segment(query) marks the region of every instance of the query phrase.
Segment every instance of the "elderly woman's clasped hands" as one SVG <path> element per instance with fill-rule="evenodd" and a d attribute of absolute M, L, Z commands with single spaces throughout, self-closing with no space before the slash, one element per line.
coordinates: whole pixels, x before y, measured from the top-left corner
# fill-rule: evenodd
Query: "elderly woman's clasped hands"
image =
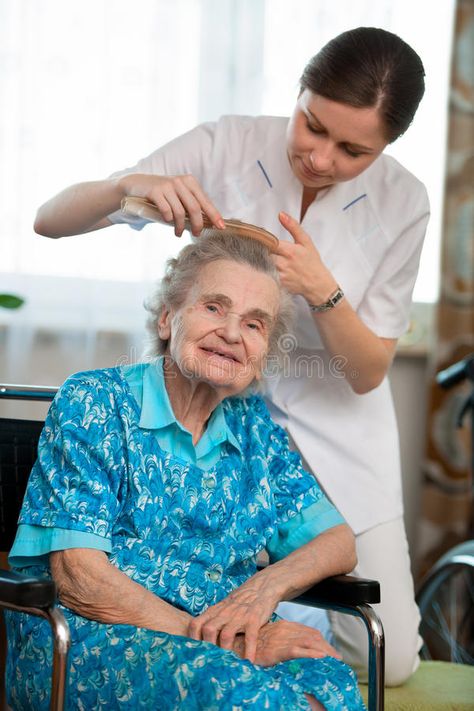
<path fill-rule="evenodd" d="M 237 651 L 242 656 L 257 664 L 268 666 L 299 657 L 311 657 L 315 658 L 329 656 L 341 659 L 341 655 L 326 641 L 319 631 L 301 624 L 284 620 L 269 622 L 271 616 L 281 599 L 278 594 L 278 571 L 271 571 L 276 573 L 274 581 L 265 579 L 265 572 L 261 571 L 217 604 L 210 607 L 203 613 L 191 621 L 188 628 L 190 637 L 197 640 L 203 640 L 217 645 L 224 649 Z"/>

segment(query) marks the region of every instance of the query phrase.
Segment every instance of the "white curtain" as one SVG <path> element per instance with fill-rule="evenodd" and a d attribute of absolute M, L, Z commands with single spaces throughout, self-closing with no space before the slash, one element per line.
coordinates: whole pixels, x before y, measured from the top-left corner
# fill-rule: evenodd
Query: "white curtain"
<path fill-rule="evenodd" d="M 453 0 L 436 3 L 426 0 L 337 0 L 139 0 L 134 3 L 117 0 L 0 0 L 0 292 L 13 291 L 27 297 L 27 306 L 13 314 L 0 309 L 0 341 L 21 328 L 25 346 L 35 341 L 27 329 L 83 329 L 90 344 L 97 333 L 106 330 L 126 331 L 136 342 L 142 332 L 141 301 L 166 260 L 184 244 L 169 229 L 151 225 L 139 234 L 122 225 L 91 235 L 52 241 L 35 235 L 32 226 L 37 206 L 66 185 L 83 180 L 98 179 L 134 162 L 161 144 L 198 123 L 226 113 L 289 114 L 296 98 L 298 78 L 305 63 L 329 37 L 357 25 L 377 25 L 398 33 L 414 46 L 424 60 L 427 72 L 427 94 L 412 129 L 390 150 L 427 184 L 433 204 L 433 216 L 415 297 L 432 302 L 437 296 L 438 253 L 444 162 L 447 95 Z M 13 363 L 8 371 L 18 376 Z"/>

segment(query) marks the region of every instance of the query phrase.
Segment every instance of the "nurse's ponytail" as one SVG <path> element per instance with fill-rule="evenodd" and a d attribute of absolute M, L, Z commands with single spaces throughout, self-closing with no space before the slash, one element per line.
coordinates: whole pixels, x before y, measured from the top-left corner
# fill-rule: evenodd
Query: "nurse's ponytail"
<path fill-rule="evenodd" d="M 395 34 L 379 28 L 360 27 L 340 34 L 325 45 L 307 64 L 300 80 L 301 91 L 307 89 L 326 98 L 356 107 L 378 107 L 383 121 L 386 138 L 390 143 L 404 133 L 411 123 L 424 93 L 424 68 L 419 56 L 411 47 Z"/>

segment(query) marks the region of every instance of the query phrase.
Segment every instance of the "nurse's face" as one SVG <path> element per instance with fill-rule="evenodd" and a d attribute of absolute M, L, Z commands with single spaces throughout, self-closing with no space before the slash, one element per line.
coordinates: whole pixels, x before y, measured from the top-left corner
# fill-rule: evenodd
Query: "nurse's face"
<path fill-rule="evenodd" d="M 287 151 L 292 171 L 304 187 L 317 190 L 341 182 L 351 180 L 369 167 L 382 152 L 388 143 L 384 136 L 382 122 L 376 108 L 357 108 L 330 100 L 305 89 L 300 95 L 287 129 Z"/>

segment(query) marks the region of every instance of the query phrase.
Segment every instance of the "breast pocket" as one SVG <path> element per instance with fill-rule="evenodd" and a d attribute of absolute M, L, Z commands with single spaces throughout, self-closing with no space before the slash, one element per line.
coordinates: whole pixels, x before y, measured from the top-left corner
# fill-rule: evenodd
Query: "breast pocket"
<path fill-rule="evenodd" d="M 366 200 L 356 202 L 348 207 L 344 212 L 344 218 L 347 222 L 348 232 L 352 236 L 352 241 L 353 250 L 357 252 L 360 258 L 365 264 L 366 269 L 368 273 L 373 275 L 381 263 L 386 253 L 388 246 L 388 238 L 381 225 L 368 197 Z"/>
<path fill-rule="evenodd" d="M 345 292 L 346 297 L 353 308 L 357 310 L 378 269 L 386 254 L 388 246 L 387 236 L 381 226 L 376 215 L 368 199 L 357 203 L 342 212 L 339 236 L 343 236 L 344 244 L 339 243 L 335 249 L 335 241 L 332 242 L 324 259 L 325 263 Z"/>
<path fill-rule="evenodd" d="M 378 224 L 374 224 L 370 230 L 358 233 L 344 229 L 344 225 L 335 220 L 331 224 L 331 238 L 323 240 L 321 244 L 317 245 L 323 262 L 343 290 L 347 300 L 353 309 L 357 311 L 376 273 L 378 265 L 386 249 L 386 238 Z M 311 311 L 302 297 L 296 297 L 297 317 L 295 323 L 295 333 L 297 344 L 299 348 L 319 350 L 324 347 Z"/>
<path fill-rule="evenodd" d="M 225 177 L 222 183 L 216 186 L 214 190 L 215 202 L 225 217 L 238 219 L 249 222 L 255 222 L 255 214 L 259 212 L 259 206 L 272 196 L 273 190 L 263 172 L 256 161 L 238 174 Z"/>

